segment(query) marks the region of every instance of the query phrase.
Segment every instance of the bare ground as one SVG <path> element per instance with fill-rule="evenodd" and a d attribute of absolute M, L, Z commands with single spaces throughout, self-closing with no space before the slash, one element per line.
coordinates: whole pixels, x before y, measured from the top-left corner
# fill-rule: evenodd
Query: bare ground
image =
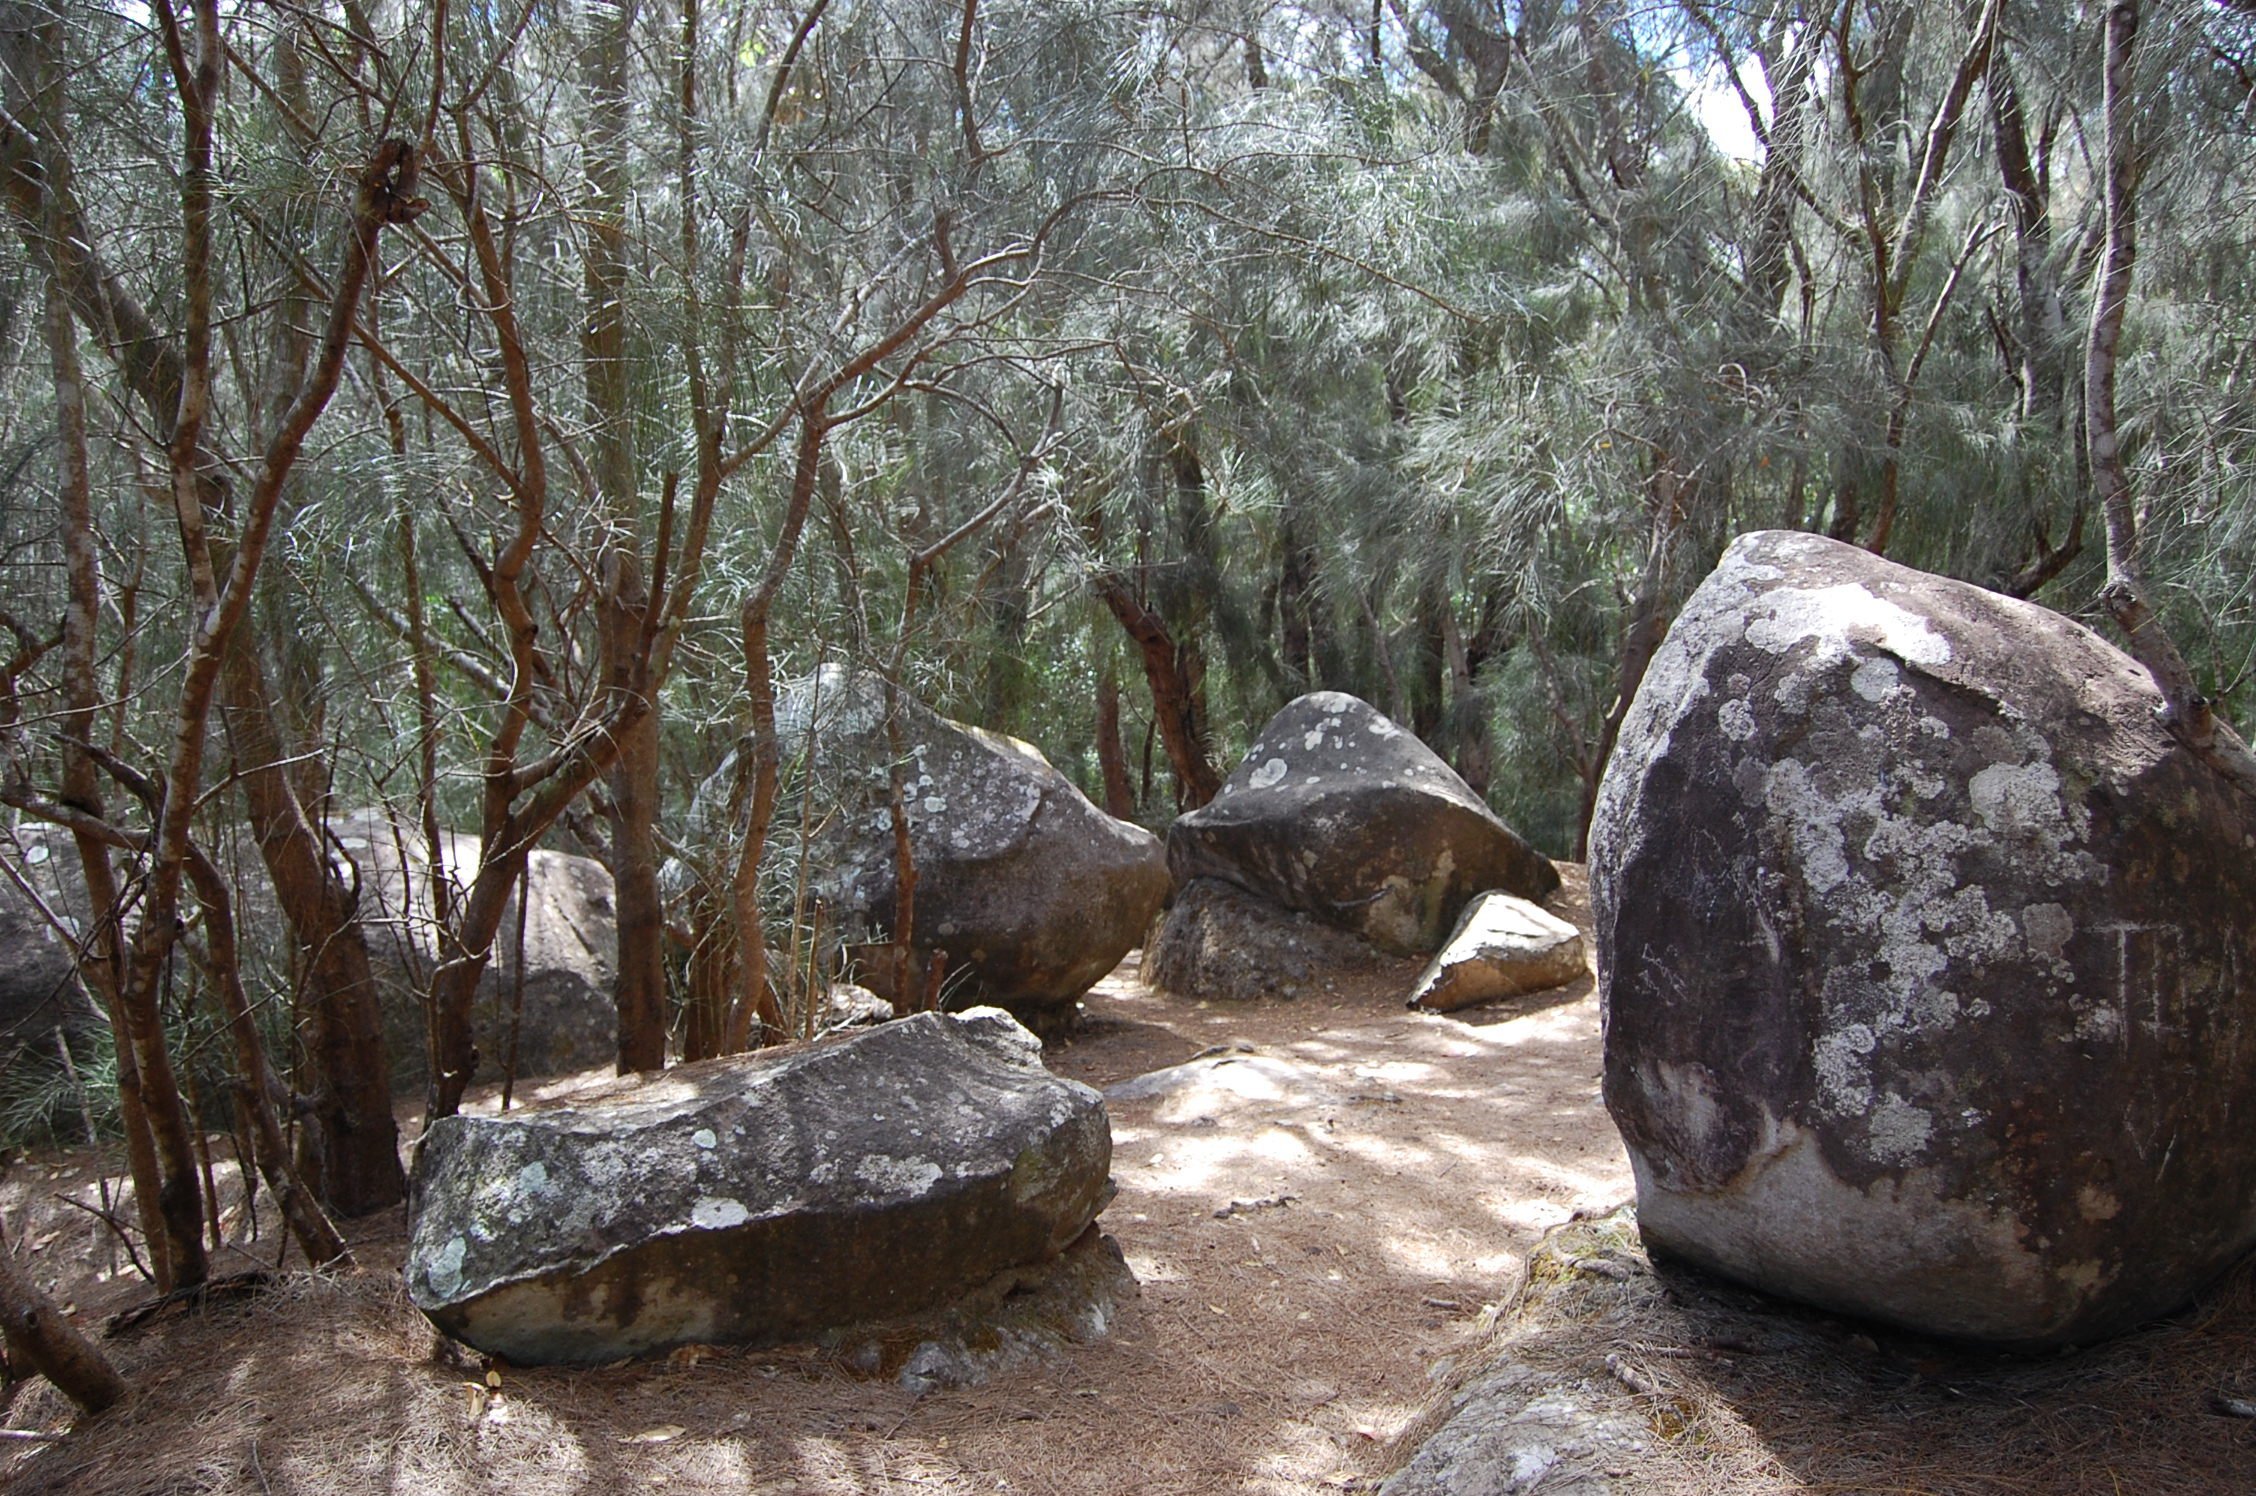
<path fill-rule="evenodd" d="M 1526 1293 L 1526 1259 L 1547 1230 L 1628 1198 L 1627 1163 L 1598 1102 L 1598 1019 L 1589 981 L 1518 1003 L 1441 1018 L 1402 1009 L 1413 966 L 1357 972 L 1297 1001 L 1227 1006 L 1152 993 L 1130 963 L 1089 997 L 1087 1023 L 1049 1048 L 1054 1070 L 1101 1087 L 1191 1062 L 1110 1102 L 1119 1193 L 1102 1218 L 1142 1285 L 1106 1338 L 978 1387 L 913 1396 L 891 1381 L 858 1378 L 822 1349 L 704 1350 L 593 1371 L 494 1368 L 442 1341 L 407 1303 L 397 1272 L 405 1237 L 398 1212 L 357 1223 L 355 1272 L 289 1273 L 255 1294 L 154 1320 L 107 1342 L 138 1391 L 132 1403 L 61 1437 L 0 1441 L 0 1486 L 20 1492 L 187 1493 L 755 1491 L 772 1492 L 1274 1493 L 1366 1489 L 1401 1461 L 1439 1399 L 1537 1309 L 1557 1321 L 1559 1375 L 1600 1378 L 1626 1347 L 1648 1390 L 1611 1384 L 1654 1432 L 1649 1454 L 1618 1473 L 1637 1491 L 2109 1492 L 2105 1459 L 2073 1466 L 2092 1482 L 2026 1481 L 1982 1461 L 1954 1486 L 1897 1423 L 1861 1443 L 1854 1480 L 1835 1482 L 1824 1454 L 1870 1410 L 1843 1405 L 1834 1425 L 1812 1425 L 1833 1395 L 1949 1419 L 1948 1399 L 1899 1396 L 1892 1360 L 1868 1376 L 1852 1364 L 1873 1341 L 1846 1330 L 1812 1340 L 1818 1360 L 1718 1355 L 1673 1343 L 1705 1333 L 1665 1319 L 1666 1284 L 1640 1303 L 1564 1309 Z M 2092 1442 L 2206 1439 L 2193 1486 L 2164 1481 L 2122 1489 L 2256 1491 L 2256 1425 L 2219 1416 L 2187 1386 L 2222 1394 L 2256 1377 L 2256 1298 L 2242 1282 L 2138 1355 L 2172 1366 L 2169 1395 L 2186 1416 L 2157 1434 L 2119 1406 L 2091 1416 Z M 116 1272 L 105 1227 L 63 1199 L 96 1200 L 91 1161 L 84 1156 L 20 1163 L 0 1187 L 7 1234 L 38 1276 L 94 1319 L 146 1297 L 131 1271 Z M 2097 1395 L 2089 1377 L 1984 1394 L 2025 1399 L 2041 1427 L 2074 1429 Z M 34 1382 L 6 1410 L 9 1427 L 50 1434 L 69 1428 L 68 1405 Z M 219 1271 L 272 1264 L 279 1239 L 271 1224 Z M 1555 907 L 1586 920 L 1577 875 Z"/>

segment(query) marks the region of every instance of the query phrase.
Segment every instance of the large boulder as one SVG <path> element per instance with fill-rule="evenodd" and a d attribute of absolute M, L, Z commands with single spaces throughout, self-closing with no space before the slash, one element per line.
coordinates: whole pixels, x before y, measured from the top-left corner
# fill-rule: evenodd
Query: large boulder
<path fill-rule="evenodd" d="M 1743 536 L 1686 605 L 1640 687 L 1599 794 L 1590 848 L 1605 1031 L 1605 1096 L 1635 1166 L 1642 1228 L 1650 1244 L 1761 1288 L 1934 1334 L 2030 1348 L 2098 1338 L 2175 1307 L 2256 1238 L 2256 806 L 2167 735 L 2145 673 L 2091 631 L 2039 607 L 1919 573 L 1807 534 Z"/>
<path fill-rule="evenodd" d="M 1357 934 L 1396 956 L 1436 951 L 1473 895 L 1495 888 L 1540 901 L 1560 883 L 1556 869 L 1517 835 L 1429 748 L 1366 703 L 1343 693 L 1319 692 L 1297 698 L 1275 714 L 1211 803 L 1178 818 L 1168 833 L 1168 864 L 1179 886 L 1204 876 L 1228 881 L 1287 909 L 1302 911 Z"/>
<path fill-rule="evenodd" d="M 594 859 L 537 849 L 528 856 L 521 962 L 518 897 L 511 895 L 473 1005 L 472 1029 L 481 1080 L 500 1079 L 514 1054 L 514 1073 L 521 1078 L 547 1077 L 615 1063 L 617 1053 L 616 916 L 610 872 Z M 352 859 L 359 882 L 372 960 L 383 992 L 387 1042 L 397 1075 L 413 1084 L 425 1074 L 427 1039 L 423 1000 L 439 952 L 426 841 L 417 827 L 372 810 L 347 815 L 332 827 L 336 846 Z M 459 898 L 479 869 L 482 842 L 475 835 L 444 833 L 445 871 Z"/>
<path fill-rule="evenodd" d="M 412 1301 L 450 1336 L 521 1363 L 596 1363 L 687 1343 L 780 1341 L 923 1309 L 1010 1268 L 1055 1257 L 1088 1227 L 1109 1194 L 1110 1131 L 1100 1096 L 1041 1068 L 1038 1042 L 1001 1012 L 921 1014 L 843 1039 L 680 1067 L 569 1105 L 440 1119 L 426 1136 L 414 1176 L 406 1278 Z"/>
<path fill-rule="evenodd" d="M 1031 744 L 955 722 L 903 695 L 897 701 L 912 857 L 917 876 L 911 945 L 920 976 L 943 951 L 953 1005 L 992 1002 L 1035 1021 L 1072 1004 L 1139 942 L 1170 888 L 1163 847 L 1152 834 L 1100 811 Z M 863 943 L 861 981 L 890 998 L 891 963 L 876 946 L 891 939 L 898 885 L 888 770 L 895 757 L 882 680 L 829 667 L 779 693 L 776 717 L 785 755 L 804 770 L 819 827 L 809 879 L 849 940 Z"/>
<path fill-rule="evenodd" d="M 87 1000 L 77 980 L 75 940 L 84 932 L 87 903 L 75 848 L 70 835 L 51 826 L 28 823 L 0 834 L 0 857 L 10 865 L 0 871 L 0 1042 L 35 1045 L 57 1028 L 72 1035 L 103 1024 L 102 1017 Z"/>

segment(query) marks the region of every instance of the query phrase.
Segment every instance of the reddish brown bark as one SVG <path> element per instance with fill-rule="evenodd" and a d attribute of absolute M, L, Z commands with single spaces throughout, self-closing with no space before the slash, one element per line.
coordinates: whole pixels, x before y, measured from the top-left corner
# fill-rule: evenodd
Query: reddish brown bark
<path fill-rule="evenodd" d="M 1136 799 L 1121 732 L 1118 676 L 1108 659 L 1098 682 L 1096 705 L 1095 738 L 1107 813 L 1121 820 L 1132 820 L 1136 812 Z"/>
<path fill-rule="evenodd" d="M 4 1240 L 0 1240 L 0 1323 L 11 1357 L 29 1364 L 84 1410 L 96 1414 L 122 1400 L 130 1389 L 106 1357 L 18 1267 Z"/>
<path fill-rule="evenodd" d="M 1156 726 L 1177 781 L 1182 808 L 1191 810 L 1210 802 L 1222 783 L 1208 757 L 1203 696 L 1203 662 L 1195 647 L 1178 643 L 1159 616 L 1138 600 L 1118 573 L 1100 573 L 1091 580 L 1096 592 L 1139 649 L 1153 700 Z"/>

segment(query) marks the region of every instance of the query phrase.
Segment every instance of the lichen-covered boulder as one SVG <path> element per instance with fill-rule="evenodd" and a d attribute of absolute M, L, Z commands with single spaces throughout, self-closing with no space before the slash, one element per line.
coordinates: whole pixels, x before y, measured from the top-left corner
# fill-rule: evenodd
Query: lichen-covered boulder
<path fill-rule="evenodd" d="M 1407 1006 L 1440 1013 L 1560 986 L 1582 977 L 1587 970 L 1585 947 L 1578 928 L 1524 899 L 1492 890 L 1469 904 L 1448 941 L 1419 975 Z"/>
<path fill-rule="evenodd" d="M 1639 689 L 1599 795 L 1590 844 L 1593 898 L 1606 1026 L 1605 1098 L 1629 1148 L 1648 1243 L 1758 1287 L 1925 1332 L 2028 1348 L 2098 1338 L 2175 1307 L 2256 1238 L 2256 807 L 2165 733 L 2145 673 L 2092 632 L 2037 606 L 1912 571 L 1811 535 L 1743 536 L 1686 605 Z"/>
<path fill-rule="evenodd" d="M 530 852 L 522 891 L 527 892 L 520 963 L 518 898 L 512 894 L 473 1004 L 472 1027 L 481 1080 L 498 1080 L 512 1063 L 519 1078 L 547 1077 L 612 1064 L 617 1056 L 617 933 L 613 881 L 607 868 L 594 859 L 544 849 Z M 388 1048 L 403 1084 L 419 1084 L 425 1072 L 427 1036 L 423 998 L 439 955 L 427 845 L 419 828 L 368 809 L 340 819 L 332 829 L 335 845 L 352 859 L 362 895 L 370 953 L 382 991 Z M 459 888 L 466 889 L 478 871 L 482 842 L 476 835 L 444 833 L 446 875 Z"/>
<path fill-rule="evenodd" d="M 1558 871 L 1509 827 L 1425 744 L 1358 698 L 1332 691 L 1300 696 L 1275 714 L 1211 803 L 1176 819 L 1167 836 L 1168 865 L 1179 886 L 1201 877 L 1218 878 L 1352 932 L 1397 955 L 1428 955 L 1438 947 L 1472 896 L 1494 888 L 1539 900 L 1559 886 Z"/>
<path fill-rule="evenodd" d="M 921 1014 L 844 1038 L 680 1067 L 565 1105 L 440 1119 L 426 1136 L 414 1174 L 406 1276 L 411 1300 L 449 1335 L 519 1363 L 597 1363 L 689 1343 L 771 1343 L 920 1310 L 1007 1269 L 1053 1258 L 1089 1226 L 1109 1194 L 1110 1134 L 1101 1096 L 1041 1068 L 1038 1041 L 1002 1013 L 982 1010 L 956 1016 Z"/>
<path fill-rule="evenodd" d="M 1141 940 L 1170 888 L 1163 847 L 1152 833 L 1103 813 L 1028 743 L 946 719 L 904 695 L 897 700 L 915 889 L 911 942 L 915 974 L 929 973 L 935 953 L 943 953 L 952 1005 L 992 1002 L 1035 1021 L 1073 1003 Z M 803 769 L 819 831 L 808 872 L 844 936 L 863 945 L 859 979 L 882 996 L 892 997 L 890 952 L 874 948 L 891 940 L 899 887 L 888 768 L 894 759 L 883 681 L 830 667 L 780 692 L 776 716 L 784 754 Z M 778 836 L 778 851 L 789 855 L 793 838 Z"/>

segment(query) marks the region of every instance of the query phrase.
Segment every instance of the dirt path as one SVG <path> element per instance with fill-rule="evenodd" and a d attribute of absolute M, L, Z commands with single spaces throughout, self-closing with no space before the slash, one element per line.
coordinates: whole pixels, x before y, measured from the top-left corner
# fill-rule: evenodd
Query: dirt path
<path fill-rule="evenodd" d="M 1588 980 L 1539 999 L 1442 1018 L 1401 1008 L 1414 966 L 1294 1002 L 1224 1006 L 1163 996 L 1140 985 L 1132 962 L 1089 997 L 1087 1025 L 1048 1055 L 1057 1072 L 1106 1088 L 1164 1069 L 1110 1099 L 1119 1194 L 1102 1218 L 1143 1287 L 1106 1339 L 981 1387 L 913 1397 L 891 1383 L 854 1380 L 821 1352 L 713 1352 L 588 1372 L 507 1370 L 487 1389 L 482 1367 L 439 1342 L 397 1286 L 402 1223 L 380 1217 L 361 1233 L 362 1269 L 155 1325 L 113 1344 L 143 1393 L 129 1409 L 59 1444 L 0 1448 L 0 1484 L 25 1492 L 609 1492 L 638 1489 L 787 1492 L 1276 1493 L 1359 1488 L 1388 1463 L 1390 1442 L 1419 1411 L 1434 1369 L 1478 1343 L 1542 1230 L 1628 1196 L 1627 1164 L 1598 1103 L 1598 1019 Z M 33 1269 L 92 1312 L 135 1297 L 129 1278 L 95 1281 L 94 1224 L 50 1198 L 84 1180 L 18 1168 L 0 1197 L 11 1239 L 43 1242 Z M 65 1421 L 51 1391 L 38 1385 L 8 1410 L 11 1427 L 52 1429 Z M 1581 918 L 1578 878 L 1561 904 Z"/>

